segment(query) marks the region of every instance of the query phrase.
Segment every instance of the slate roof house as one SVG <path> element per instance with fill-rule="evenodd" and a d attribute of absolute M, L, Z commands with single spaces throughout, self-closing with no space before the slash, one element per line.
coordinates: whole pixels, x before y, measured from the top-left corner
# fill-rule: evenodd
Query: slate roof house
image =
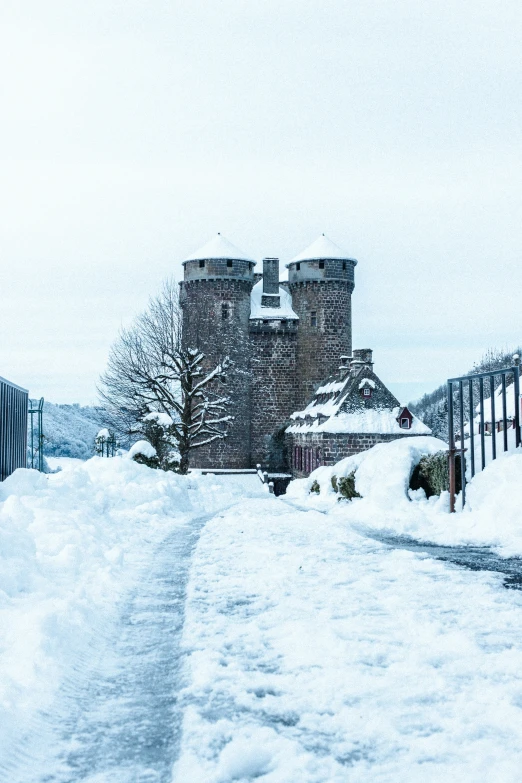
<path fill-rule="evenodd" d="M 372 350 L 354 350 L 352 357 L 341 357 L 343 361 L 336 377 L 331 378 L 317 389 L 310 403 L 301 411 L 294 412 L 291 416 L 291 425 L 286 429 L 288 450 L 293 474 L 297 476 L 307 475 L 320 465 L 331 465 L 346 457 L 372 447 L 378 443 L 394 440 L 399 437 L 431 434 L 431 430 L 399 402 L 373 371 Z"/>
<path fill-rule="evenodd" d="M 429 430 L 394 398 L 374 373 L 370 351 L 352 351 L 351 297 L 354 287 L 354 272 L 357 261 L 323 235 L 288 263 L 288 280 L 280 280 L 279 258 L 263 258 L 262 274 L 254 272 L 255 261 L 219 234 L 183 261 L 184 273 L 180 295 L 183 312 L 183 338 L 185 345 L 202 350 L 211 366 L 226 354 L 233 360 L 226 385 L 234 418 L 227 426 L 227 437 L 193 451 L 190 467 L 244 469 L 260 463 L 271 471 L 292 470 L 297 476 L 307 473 L 318 464 L 326 464 L 385 440 L 405 435 L 426 434 Z"/>

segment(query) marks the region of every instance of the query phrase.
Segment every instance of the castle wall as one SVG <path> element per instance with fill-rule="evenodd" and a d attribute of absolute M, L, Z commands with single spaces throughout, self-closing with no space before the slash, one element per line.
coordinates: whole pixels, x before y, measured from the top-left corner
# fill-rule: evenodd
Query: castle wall
<path fill-rule="evenodd" d="M 252 384 L 251 442 L 252 456 L 252 467 L 259 463 L 270 470 L 284 470 L 288 468 L 284 445 L 283 427 L 289 416 L 295 410 L 297 321 L 272 319 L 265 322 L 256 319 L 250 321 Z"/>
<path fill-rule="evenodd" d="M 338 370 L 341 355 L 352 355 L 351 296 L 354 285 L 350 279 L 300 279 L 289 284 L 293 308 L 299 317 L 299 327 L 297 344 L 296 395 L 296 410 L 303 409 L 309 402 L 317 387 Z"/>
<path fill-rule="evenodd" d="M 250 347 L 249 331 L 250 297 L 253 280 L 252 268 L 245 262 L 233 262 L 241 265 L 239 271 L 244 279 L 227 278 L 225 274 L 207 279 L 202 276 L 206 270 L 200 271 L 201 279 L 191 279 L 191 275 L 181 283 L 181 301 L 183 312 L 183 340 L 185 347 L 195 347 L 206 355 L 205 363 L 206 369 L 212 369 L 225 356 L 229 356 L 233 364 L 227 375 L 226 384 L 216 381 L 215 392 L 232 397 L 228 413 L 235 418 L 226 425 L 227 437 L 193 450 L 190 457 L 190 466 L 194 468 L 244 468 L 250 466 L 250 422 L 251 400 Z M 213 262 L 211 273 L 228 269 L 225 261 L 221 268 L 216 267 L 217 262 Z M 197 262 L 191 262 L 190 266 L 197 275 Z"/>

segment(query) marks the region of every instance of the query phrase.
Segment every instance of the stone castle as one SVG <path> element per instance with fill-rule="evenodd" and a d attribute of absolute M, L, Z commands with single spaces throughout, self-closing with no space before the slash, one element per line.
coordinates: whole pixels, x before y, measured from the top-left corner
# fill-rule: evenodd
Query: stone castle
<path fill-rule="evenodd" d="M 231 413 L 234 418 L 227 425 L 227 437 L 196 449 L 190 467 L 240 469 L 262 465 L 272 471 L 292 469 L 294 473 L 310 472 L 295 464 L 293 438 L 298 437 L 301 449 L 304 433 L 292 436 L 291 416 L 311 405 L 318 388 L 329 378 L 337 378 L 341 364 L 354 360 L 358 370 L 372 372 L 371 350 L 352 353 L 351 295 L 353 291 L 356 260 L 323 235 L 287 264 L 288 281 L 280 281 L 278 258 L 264 258 L 262 274 L 255 272 L 256 262 L 219 234 L 183 262 L 184 272 L 180 296 L 183 313 L 183 339 L 186 346 L 199 348 L 206 356 L 210 368 L 226 355 L 233 361 L 222 391 L 232 398 Z M 318 449 L 307 467 L 321 463 Z M 389 392 L 391 411 L 399 404 Z M 359 451 L 379 440 L 368 444 L 366 436 Z M 371 406 L 371 398 L 363 402 Z"/>

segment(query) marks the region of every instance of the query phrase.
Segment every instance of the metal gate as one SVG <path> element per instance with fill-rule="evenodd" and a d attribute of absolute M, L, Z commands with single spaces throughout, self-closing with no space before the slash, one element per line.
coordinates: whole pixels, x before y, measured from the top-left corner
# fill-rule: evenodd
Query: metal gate
<path fill-rule="evenodd" d="M 477 471 L 483 470 L 489 460 L 496 460 L 499 451 L 507 451 L 511 446 L 518 447 L 521 442 L 520 358 L 514 357 L 516 364 L 509 368 L 449 379 L 447 383 L 449 452 L 449 473 L 450 511 L 455 512 L 456 479 L 455 460 L 460 459 L 462 482 L 462 507 L 466 499 L 466 453 L 469 452 L 469 470 L 468 475 L 472 478 Z"/>
<path fill-rule="evenodd" d="M 18 468 L 26 468 L 28 401 L 28 391 L 0 377 L 0 481 L 2 481 Z"/>

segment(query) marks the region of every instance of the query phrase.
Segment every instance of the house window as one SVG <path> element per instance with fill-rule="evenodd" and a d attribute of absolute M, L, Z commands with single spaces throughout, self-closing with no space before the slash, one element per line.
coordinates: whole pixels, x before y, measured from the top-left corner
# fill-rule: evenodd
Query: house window
<path fill-rule="evenodd" d="M 228 303 L 222 303 L 221 310 L 222 320 L 226 320 L 229 318 L 230 312 L 230 307 Z"/>
<path fill-rule="evenodd" d="M 410 422 L 409 418 L 401 418 L 401 428 L 408 429 L 410 428 Z"/>
<path fill-rule="evenodd" d="M 199 263 L 199 268 L 204 268 L 205 266 L 205 260 L 200 260 Z"/>
<path fill-rule="evenodd" d="M 234 265 L 233 264 L 232 260 L 227 260 L 227 267 L 230 268 Z"/>
<path fill-rule="evenodd" d="M 323 269 L 325 268 L 325 264 L 324 260 L 320 260 L 322 261 L 319 261 L 319 269 Z"/>
<path fill-rule="evenodd" d="M 363 396 L 366 397 L 371 397 L 371 388 L 369 387 L 364 387 L 363 390 Z"/>
<path fill-rule="evenodd" d="M 346 262 L 343 262 L 342 268 L 344 272 L 345 270 L 346 272 Z"/>
<path fill-rule="evenodd" d="M 296 263 L 296 271 L 299 271 L 300 269 L 300 263 L 298 263 L 300 262 Z"/>
<path fill-rule="evenodd" d="M 312 327 L 316 327 L 317 325 L 317 311 L 311 311 L 310 318 L 310 324 Z"/>

